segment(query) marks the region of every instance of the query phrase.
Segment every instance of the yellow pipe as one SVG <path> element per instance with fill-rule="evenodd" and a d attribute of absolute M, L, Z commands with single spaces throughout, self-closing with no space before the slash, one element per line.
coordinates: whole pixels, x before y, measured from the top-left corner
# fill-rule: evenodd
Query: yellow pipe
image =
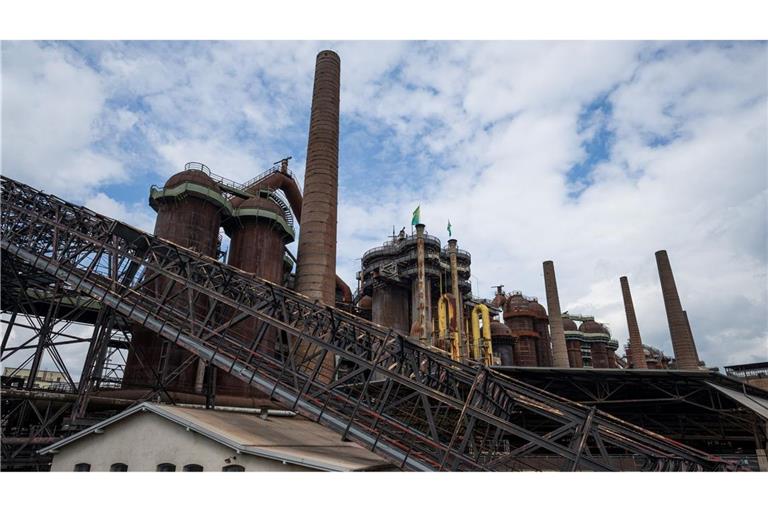
<path fill-rule="evenodd" d="M 472 330 L 474 349 L 474 358 L 478 360 L 482 359 L 485 364 L 489 365 L 493 364 L 493 356 L 490 325 L 490 314 L 488 308 L 483 304 L 478 304 L 473 308 L 471 313 L 472 321 Z M 482 333 L 480 326 L 480 320 L 482 317 Z M 482 356 L 479 348 L 482 347 Z"/>
<path fill-rule="evenodd" d="M 460 360 L 459 334 L 455 328 L 450 327 L 456 323 L 455 306 L 452 297 L 448 294 L 443 294 L 438 301 L 438 324 L 440 337 L 444 340 L 446 344 L 450 343 L 450 350 L 451 358 L 456 361 Z"/>

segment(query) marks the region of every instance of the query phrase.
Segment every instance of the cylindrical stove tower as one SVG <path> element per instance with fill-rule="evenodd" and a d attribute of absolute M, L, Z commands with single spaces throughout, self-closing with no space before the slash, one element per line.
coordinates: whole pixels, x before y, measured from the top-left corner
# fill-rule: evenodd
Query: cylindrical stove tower
<path fill-rule="evenodd" d="M 569 367 L 574 368 L 582 368 L 584 365 L 583 358 L 581 350 L 583 335 L 574 321 L 569 318 L 563 318 L 562 323 L 564 331 L 564 336 L 566 341 L 567 355 L 569 362 Z"/>
<path fill-rule="evenodd" d="M 562 367 L 566 368 L 570 367 L 567 347 L 564 334 L 558 291 L 553 261 L 544 261 L 543 266 L 547 305 L 551 335 L 553 355 L 553 363 L 555 367 Z"/>
<path fill-rule="evenodd" d="M 329 305 L 335 305 L 336 246 L 337 238 L 338 171 L 340 78 L 340 57 L 332 51 L 326 50 L 317 54 L 309 131 L 302 211 L 302 221 L 298 245 L 296 276 L 296 291 Z"/>
<path fill-rule="evenodd" d="M 620 281 L 628 326 L 629 336 L 630 352 L 628 362 L 632 368 L 639 369 L 647 369 L 640 333 L 632 298 L 628 282 L 627 276 L 621 276 Z"/>
<path fill-rule="evenodd" d="M 553 367 L 553 357 L 548 317 L 546 310 L 536 299 L 530 300 L 530 306 L 535 315 L 533 323 L 534 330 L 538 333 L 539 337 L 537 341 L 536 349 L 537 355 L 537 364 L 541 367 Z"/>
<path fill-rule="evenodd" d="M 219 230 L 223 214 L 229 207 L 218 186 L 204 170 L 208 168 L 200 164 L 188 164 L 186 170 L 171 177 L 162 188 L 152 188 L 150 195 L 150 204 L 157 212 L 154 232 L 156 236 L 211 257 L 216 258 L 219 242 Z M 155 387 L 156 375 L 177 367 L 189 356 L 189 352 L 175 345 L 169 346 L 166 358 L 162 357 L 163 339 L 147 329 L 136 325 L 133 329 L 132 347 L 127 358 L 123 387 Z M 199 393 L 201 384 L 198 364 L 190 364 L 165 388 L 171 391 Z M 200 321 L 204 318 L 208 305 L 204 298 L 198 298 L 194 306 L 194 317 Z M 169 282 L 164 278 L 160 277 L 148 286 L 151 292 L 159 296 Z M 186 293 L 182 293 L 174 300 L 178 309 L 185 310 L 189 307 L 189 299 Z"/>
<path fill-rule="evenodd" d="M 233 199 L 233 216 L 224 223 L 225 230 L 230 239 L 228 263 L 244 271 L 279 285 L 283 284 L 285 266 L 284 257 L 286 244 L 294 240 L 294 232 L 287 219 L 285 205 L 268 191 L 263 191 L 257 196 L 243 200 Z M 219 372 L 216 383 L 217 393 L 227 395 L 248 395 L 256 397 L 265 397 L 262 393 L 256 392 L 254 388 L 234 377 L 223 372 Z M 253 317 L 234 325 L 231 330 L 247 342 L 256 338 L 261 323 Z M 262 352 L 274 354 L 276 349 L 277 331 L 270 327 L 265 332 L 257 349 Z"/>
<path fill-rule="evenodd" d="M 537 366 L 537 358 L 536 345 L 540 335 L 534 330 L 534 320 L 536 315 L 531 307 L 531 303 L 518 291 L 508 296 L 504 306 L 503 315 L 504 320 L 514 340 L 514 361 L 517 366 L 533 367 Z"/>
<path fill-rule="evenodd" d="M 607 344 L 610 338 L 607 329 L 601 324 L 593 320 L 587 319 L 579 326 L 579 330 L 583 333 L 586 341 L 589 341 L 589 345 L 591 357 L 591 366 L 594 368 L 608 368 L 608 361 Z"/>
<path fill-rule="evenodd" d="M 664 249 L 655 253 L 659 275 L 670 332 L 671 339 L 678 369 L 685 369 L 696 370 L 700 366 L 695 345 L 690 334 L 678 293 L 668 256 Z"/>

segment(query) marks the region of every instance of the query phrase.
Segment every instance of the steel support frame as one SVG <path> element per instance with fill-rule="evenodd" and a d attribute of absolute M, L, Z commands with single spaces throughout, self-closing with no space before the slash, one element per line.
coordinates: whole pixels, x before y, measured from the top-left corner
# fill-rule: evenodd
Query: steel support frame
<path fill-rule="evenodd" d="M 533 443 L 537 452 L 554 454 L 570 462 L 573 470 L 612 470 L 610 460 L 584 449 L 589 440 L 614 454 L 636 454 L 646 460 L 646 468 L 717 470 L 728 467 L 722 460 L 614 418 L 478 366 L 455 362 L 436 350 L 371 323 L 142 232 L 3 177 L 2 250 L 49 275 L 61 283 L 102 302 L 127 319 L 134 321 L 242 380 L 295 407 L 301 414 L 325 425 L 406 469 L 435 470 L 447 467 L 458 470 L 514 469 L 520 461 L 493 464 L 510 452 L 500 450 L 500 440 L 512 450 Z M 233 330 L 219 328 L 244 314 L 281 331 L 296 347 L 301 343 L 313 348 L 300 355 L 296 349 L 288 355 L 250 348 L 250 342 Z M 141 283 L 156 276 L 175 282 L 207 299 L 205 321 L 195 320 L 195 311 L 147 293 Z M 560 437 L 534 432 L 515 422 L 520 412 L 538 418 Z M 330 369 L 317 363 L 327 354 L 336 360 Z M 355 377 L 341 378 L 336 372 L 343 364 Z M 130 279 L 122 279 L 124 270 L 133 269 Z M 122 270 L 116 276 L 109 272 L 110 267 Z M 574 444 L 574 437 L 582 436 L 584 441 Z M 484 443 L 490 437 L 497 445 Z"/>

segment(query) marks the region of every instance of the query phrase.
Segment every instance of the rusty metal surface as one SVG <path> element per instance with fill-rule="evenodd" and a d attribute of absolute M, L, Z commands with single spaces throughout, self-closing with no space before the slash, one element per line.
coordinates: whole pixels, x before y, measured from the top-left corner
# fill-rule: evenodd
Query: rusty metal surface
<path fill-rule="evenodd" d="M 591 341 L 590 347 L 592 366 L 594 368 L 609 368 L 608 355 L 607 348 L 605 343 L 597 340 Z"/>
<path fill-rule="evenodd" d="M 531 367 L 537 366 L 536 343 L 536 338 L 531 336 L 523 335 L 515 338 L 514 351 L 514 358 L 516 366 Z"/>
<path fill-rule="evenodd" d="M 189 194 L 179 199 L 159 200 L 154 235 L 210 257 L 216 257 L 219 241 L 219 231 L 222 221 L 221 208 L 215 204 Z M 190 354 L 176 346 L 170 346 L 154 333 L 138 325 L 133 328 L 133 343 L 126 362 L 124 385 L 141 387 L 150 386 L 156 382 L 158 374 L 163 374 L 169 368 L 185 367 L 180 374 L 168 388 L 173 391 L 195 393 L 198 377 L 198 365 L 196 361 L 188 361 Z M 219 189 L 213 180 L 203 172 L 198 170 L 185 170 L 174 175 L 167 180 L 165 187 L 169 188 L 188 182 L 204 186 L 218 193 Z M 200 303 L 192 305 L 203 316 L 206 309 L 205 298 L 200 298 Z M 158 280 L 153 287 L 153 292 L 161 295 L 164 283 Z"/>
<path fill-rule="evenodd" d="M 567 355 L 570 368 L 583 368 L 583 361 L 581 349 L 581 342 L 576 339 L 566 339 Z"/>
<path fill-rule="evenodd" d="M 393 285 L 383 285 L 374 287 L 372 301 L 372 321 L 377 324 L 394 329 L 400 332 L 408 333 L 410 328 L 409 313 L 409 291 L 401 287 Z"/>
<path fill-rule="evenodd" d="M 336 248 L 337 226 L 338 186 L 339 104 L 340 84 L 340 57 L 332 51 L 322 51 L 317 55 L 308 141 L 301 228 L 298 245 L 296 276 L 296 290 L 300 293 L 329 305 L 335 304 Z"/>
<path fill-rule="evenodd" d="M 670 334 L 678 369 L 698 369 L 699 361 L 696 349 L 688 327 L 676 286 L 668 255 L 664 249 L 655 253 Z"/>

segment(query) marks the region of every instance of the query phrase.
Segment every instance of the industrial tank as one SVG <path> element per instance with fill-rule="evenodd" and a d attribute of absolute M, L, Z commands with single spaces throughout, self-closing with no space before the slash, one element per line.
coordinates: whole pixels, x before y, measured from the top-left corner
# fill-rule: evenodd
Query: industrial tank
<path fill-rule="evenodd" d="M 188 164 L 184 170 L 169 178 L 162 188 L 152 187 L 149 200 L 150 205 L 157 213 L 154 234 L 159 237 L 207 256 L 216 257 L 219 246 L 219 231 L 223 213 L 228 211 L 228 204 L 219 187 L 203 169 L 208 169 L 201 164 Z M 154 333 L 140 326 L 134 326 L 133 331 L 132 348 L 127 359 L 123 387 L 152 387 L 156 381 L 155 372 L 161 372 L 163 340 Z M 167 390 L 192 393 L 201 391 L 202 375 L 197 363 L 188 364 L 168 386 Z M 189 352 L 175 345 L 170 345 L 167 356 L 167 369 L 175 369 L 190 356 Z M 208 306 L 207 299 L 198 298 L 194 306 L 196 319 L 204 319 Z M 157 278 L 149 286 L 152 294 L 160 295 L 169 283 L 163 278 Z M 182 293 L 174 300 L 180 311 L 190 307 L 187 293 Z"/>
<path fill-rule="evenodd" d="M 504 306 L 503 315 L 505 323 L 509 329 L 513 338 L 515 339 L 514 350 L 514 358 L 516 366 L 537 367 L 537 358 L 536 345 L 539 337 L 538 333 L 534 330 L 534 319 L 536 316 L 528 300 L 519 293 L 514 293 L 509 295 Z"/>
<path fill-rule="evenodd" d="M 263 279 L 282 285 L 284 280 L 285 260 L 284 262 L 285 245 L 293 241 L 294 235 L 287 207 L 280 198 L 268 191 L 260 191 L 258 195 L 246 199 L 236 198 L 232 200 L 233 215 L 224 222 L 224 230 L 230 238 L 228 260 L 229 264 Z M 218 372 L 216 388 L 219 394 L 258 397 L 263 397 L 254 388 L 234 377 L 223 372 Z M 256 337 L 261 322 L 253 318 L 249 318 L 232 327 L 232 332 L 247 342 L 252 342 Z M 270 327 L 266 331 L 256 350 L 277 357 L 277 331 Z"/>
<path fill-rule="evenodd" d="M 583 335 L 574 321 L 569 318 L 563 318 L 563 328 L 566 344 L 568 359 L 570 368 L 583 368 L 583 359 L 581 351 L 581 340 L 583 339 Z"/>
<path fill-rule="evenodd" d="M 150 204 L 157 212 L 155 235 L 208 256 L 215 257 L 219 240 L 219 229 L 221 225 L 221 212 L 226 209 L 226 203 L 217 184 L 205 173 L 199 170 L 186 170 L 171 177 L 159 191 L 153 190 L 150 199 Z"/>
<path fill-rule="evenodd" d="M 233 200 L 234 216 L 224 224 L 225 231 L 230 238 L 228 262 L 229 264 L 267 280 L 282 285 L 283 277 L 285 245 L 293 241 L 294 235 L 292 227 L 288 223 L 284 210 L 267 192 L 258 196 L 239 201 Z"/>
<path fill-rule="evenodd" d="M 372 310 L 372 321 L 382 326 L 394 329 L 402 333 L 408 333 L 410 328 L 409 314 L 409 302 L 410 290 L 396 285 L 386 285 L 381 284 L 373 287 L 371 304 Z"/>
<path fill-rule="evenodd" d="M 608 355 L 606 346 L 610 336 L 606 328 L 601 324 L 593 320 L 585 320 L 579 327 L 579 331 L 585 334 L 585 338 L 589 340 L 590 344 L 591 358 L 591 363 L 593 368 L 608 368 Z"/>
<path fill-rule="evenodd" d="M 534 330 L 538 333 L 539 337 L 536 343 L 537 361 L 539 367 L 553 367 L 553 357 L 551 341 L 549 330 L 549 321 L 547 312 L 543 306 L 535 299 L 529 300 L 529 306 L 535 315 L 533 322 Z"/>

